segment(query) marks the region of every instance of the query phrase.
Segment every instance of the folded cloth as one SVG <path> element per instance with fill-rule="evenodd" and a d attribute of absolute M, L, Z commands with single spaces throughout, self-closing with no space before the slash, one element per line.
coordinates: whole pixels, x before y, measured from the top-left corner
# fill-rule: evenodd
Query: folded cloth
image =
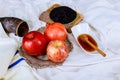
<path fill-rule="evenodd" d="M 17 42 L 13 39 L 9 37 L 8 36 L 5 32 L 0 22 L 0 79 L 7 71 L 7 69 L 11 61 L 12 57 L 13 57 L 15 52 L 18 48 L 18 46 Z"/>
<path fill-rule="evenodd" d="M 23 79 L 28 80 L 26 79 L 33 80 L 37 80 L 37 77 L 34 76 L 34 72 L 32 68 L 27 64 L 23 57 L 21 57 L 18 50 L 17 50 L 14 56 L 11 61 L 10 65 L 9 65 L 7 73 L 5 74 L 3 78 L 6 80 L 25 80 Z"/>
<path fill-rule="evenodd" d="M 21 57 L 18 50 L 17 50 L 19 47 L 20 42 L 18 42 L 19 38 L 16 37 L 11 34 L 10 35 L 10 36 L 7 35 L 2 26 L 0 22 L 0 53 L 1 51 L 0 56 L 0 80 L 4 80 L 2 79 L 9 80 L 22 80 L 26 79 L 27 80 L 29 75 L 29 80 L 35 80 L 38 78 L 34 77 L 32 69 L 25 61 L 24 58 Z"/>
<path fill-rule="evenodd" d="M 19 44 L 17 40 L 17 39 L 14 38 L 16 37 L 12 38 L 13 34 L 11 37 L 7 35 L 2 26 L 0 22 L 0 80 L 4 80 L 2 79 L 9 80 L 22 80 L 26 79 L 27 80 L 29 75 L 29 80 L 36 80 L 36 79 L 33 74 L 32 71 L 31 67 L 25 62 L 24 58 L 23 58 L 19 55 L 19 51 L 17 49 L 19 48 Z"/>

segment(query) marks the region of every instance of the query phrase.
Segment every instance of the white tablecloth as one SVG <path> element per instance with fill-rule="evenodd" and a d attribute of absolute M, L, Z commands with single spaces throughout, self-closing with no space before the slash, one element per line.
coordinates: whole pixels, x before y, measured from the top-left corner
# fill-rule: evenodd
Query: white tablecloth
<path fill-rule="evenodd" d="M 71 51 L 69 56 L 63 64 L 64 65 L 52 68 L 46 68 L 38 69 L 32 68 L 24 61 L 26 60 L 21 60 L 18 64 L 8 70 L 8 72 L 3 77 L 7 80 L 23 80 L 27 79 L 32 80 L 120 80 L 120 35 L 119 37 L 120 31 L 120 23 L 119 25 L 120 17 L 120 1 L 118 0 L 68 0 L 36 0 L 32 1 L 28 0 L 0 0 L 0 5 L 1 3 L 0 10 L 0 15 L 1 17 L 8 16 L 12 16 L 20 18 L 24 20 L 29 24 L 30 30 L 36 30 L 42 26 L 45 26 L 45 23 L 39 20 L 39 15 L 44 11 L 49 8 L 52 4 L 57 3 L 61 4 L 62 5 L 68 6 L 72 8 L 80 13 L 82 13 L 84 17 L 84 20 L 94 26 L 94 27 L 97 31 L 96 35 L 97 34 L 104 37 L 101 41 L 106 49 L 105 51 L 107 55 L 105 58 L 99 55 L 100 54 L 94 55 L 90 55 L 83 52 L 75 41 L 74 37 L 70 34 L 69 37 L 73 43 L 74 49 Z M 10 34 L 10 38 L 13 38 L 15 39 L 20 43 L 22 39 L 17 37 L 12 34 Z M 17 55 L 18 57 L 12 60 L 11 63 L 12 64 L 18 60 L 23 58 L 19 57 L 18 51 Z M 81 23 L 77 24 L 80 25 Z"/>

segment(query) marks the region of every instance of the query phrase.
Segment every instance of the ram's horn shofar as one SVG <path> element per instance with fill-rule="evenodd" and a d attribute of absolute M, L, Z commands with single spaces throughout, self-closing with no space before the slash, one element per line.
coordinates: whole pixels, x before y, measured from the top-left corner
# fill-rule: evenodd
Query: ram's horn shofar
<path fill-rule="evenodd" d="M 0 21 L 6 33 L 16 33 L 14 34 L 20 37 L 24 36 L 29 30 L 28 24 L 23 20 L 15 17 L 2 17 L 1 16 Z"/>

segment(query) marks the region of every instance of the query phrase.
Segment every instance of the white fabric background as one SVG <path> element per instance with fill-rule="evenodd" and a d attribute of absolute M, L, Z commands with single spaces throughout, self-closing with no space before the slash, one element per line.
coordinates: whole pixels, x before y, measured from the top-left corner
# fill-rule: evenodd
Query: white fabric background
<path fill-rule="evenodd" d="M 11 80 L 18 80 L 18 76 L 19 76 L 19 80 L 25 79 L 28 75 L 24 75 L 24 70 L 28 71 L 29 72 L 34 71 L 30 74 L 37 78 L 29 78 L 28 76 L 27 79 L 31 80 L 120 80 L 120 35 L 119 37 L 120 31 L 120 23 L 119 25 L 120 17 L 120 1 L 118 0 L 70 0 L 33 0 L 35 1 L 29 0 L 0 0 L 0 5 L 1 3 L 0 10 L 0 17 L 8 16 L 12 16 L 20 18 L 28 22 L 30 29 L 31 30 L 35 30 L 45 25 L 45 23 L 39 20 L 39 15 L 44 11 L 49 8 L 52 4 L 57 3 L 68 6 L 83 14 L 84 16 L 84 20 L 92 25 L 98 30 L 99 34 L 103 34 L 104 36 L 104 40 L 102 40 L 102 42 L 107 49 L 105 52 L 109 55 L 105 58 L 104 58 L 99 55 L 90 55 L 83 53 L 77 44 L 78 43 L 73 44 L 74 48 L 67 59 L 63 64 L 64 65 L 53 68 L 36 69 L 32 68 L 22 68 L 18 66 L 17 67 L 18 69 L 14 69 L 10 71 L 14 71 L 16 70 L 17 77 L 12 78 Z M 18 40 L 18 41 L 22 39 L 21 38 L 15 37 L 12 33 L 10 36 Z M 75 42 L 73 36 L 69 35 L 69 38 L 71 38 L 71 42 Z M 11 76 L 6 76 L 8 80 L 10 80 L 10 77 Z M 19 68 L 20 70 L 21 68 L 20 72 L 19 74 Z M 10 72 L 8 72 L 8 74 L 10 75 Z M 25 65 L 21 66 L 24 67 L 24 66 Z"/>

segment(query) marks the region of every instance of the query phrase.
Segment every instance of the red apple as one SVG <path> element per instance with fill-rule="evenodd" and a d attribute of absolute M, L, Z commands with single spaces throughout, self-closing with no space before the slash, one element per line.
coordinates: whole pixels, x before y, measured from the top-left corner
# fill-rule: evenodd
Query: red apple
<path fill-rule="evenodd" d="M 30 31 L 32 32 L 28 32 L 23 38 L 22 43 L 22 47 L 25 52 L 30 55 L 34 56 L 38 56 L 44 54 L 46 50 L 47 44 L 47 40 L 43 34 L 37 31 Z"/>
<path fill-rule="evenodd" d="M 48 25 L 48 22 L 44 31 L 44 35 L 45 35 L 48 41 L 55 40 L 65 40 L 67 36 L 67 31 L 64 25 L 60 23 L 56 22 L 52 23 L 49 23 Z"/>
<path fill-rule="evenodd" d="M 60 40 L 53 40 L 55 41 L 50 41 L 47 47 L 47 55 L 50 60 L 54 62 L 63 62 L 67 57 L 69 52 L 68 51 L 68 47 L 66 43 L 64 41 Z"/>

